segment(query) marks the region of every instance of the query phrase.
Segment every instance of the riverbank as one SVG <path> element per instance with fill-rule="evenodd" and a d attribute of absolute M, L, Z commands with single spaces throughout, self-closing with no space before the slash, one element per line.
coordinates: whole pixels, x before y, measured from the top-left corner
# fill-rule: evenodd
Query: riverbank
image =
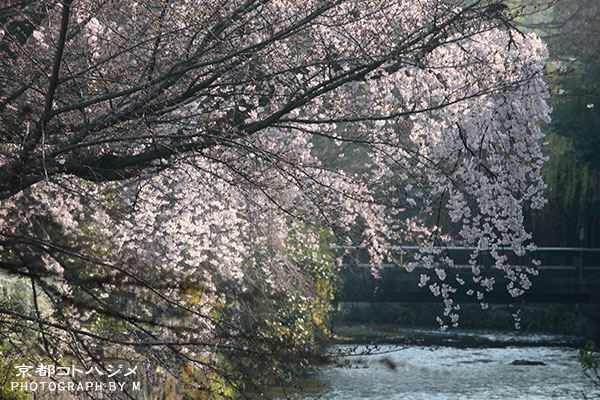
<path fill-rule="evenodd" d="M 550 334 L 580 336 L 600 342 L 600 313 L 597 308 L 589 305 L 567 304 L 524 304 L 516 305 L 490 304 L 488 310 L 482 310 L 478 304 L 462 304 L 460 312 L 459 329 L 467 329 L 509 331 L 514 327 L 514 315 L 518 314 L 520 321 L 520 328 L 518 332 L 529 333 L 544 332 Z M 439 328 L 436 319 L 442 311 L 441 305 L 433 303 L 414 304 L 402 303 L 368 303 L 347 302 L 338 304 L 337 310 L 333 315 L 332 321 L 334 326 L 358 325 L 373 326 L 383 326 L 384 332 L 387 326 L 419 327 L 433 329 Z"/>
<path fill-rule="evenodd" d="M 583 347 L 586 342 L 586 337 L 571 335 L 560 335 L 535 332 L 524 332 L 507 330 L 503 331 L 480 329 L 454 329 L 444 332 L 434 329 L 405 327 L 391 324 L 350 324 L 337 324 L 333 326 L 331 339 L 333 344 L 337 345 L 348 344 L 387 344 L 413 346 L 442 346 L 460 348 L 492 348 L 515 347 L 566 347 L 575 349 Z"/>

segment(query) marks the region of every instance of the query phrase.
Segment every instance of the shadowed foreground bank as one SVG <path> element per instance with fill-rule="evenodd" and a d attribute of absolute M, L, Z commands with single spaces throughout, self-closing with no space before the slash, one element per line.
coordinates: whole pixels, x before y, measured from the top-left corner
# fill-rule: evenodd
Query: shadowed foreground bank
<path fill-rule="evenodd" d="M 528 304 L 514 305 L 490 304 L 488 310 L 482 310 L 478 304 L 462 304 L 461 309 L 459 328 L 474 329 L 481 329 L 522 332 L 543 332 L 561 335 L 576 335 L 597 341 L 600 337 L 600 308 L 594 305 L 568 304 Z M 438 328 L 436 318 L 442 311 L 440 304 L 373 303 L 359 302 L 344 302 L 338 304 L 338 311 L 333 315 L 334 326 L 380 324 L 397 327 Z M 520 330 L 514 330 L 515 317 L 519 318 Z"/>

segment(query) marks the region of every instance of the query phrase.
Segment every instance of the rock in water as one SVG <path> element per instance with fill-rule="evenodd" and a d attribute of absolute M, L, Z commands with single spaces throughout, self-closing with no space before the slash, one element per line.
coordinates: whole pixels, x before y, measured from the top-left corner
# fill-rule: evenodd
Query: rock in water
<path fill-rule="evenodd" d="M 521 360 L 516 360 L 512 362 L 511 365 L 526 365 L 530 366 L 541 365 L 547 365 L 543 362 L 539 361 Z"/>

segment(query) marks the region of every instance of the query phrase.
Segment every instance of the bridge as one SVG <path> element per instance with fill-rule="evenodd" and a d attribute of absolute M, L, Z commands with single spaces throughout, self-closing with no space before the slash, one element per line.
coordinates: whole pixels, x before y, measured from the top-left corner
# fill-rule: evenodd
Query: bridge
<path fill-rule="evenodd" d="M 484 301 L 488 303 L 511 304 L 529 303 L 600 304 L 600 248 L 581 248 L 539 247 L 525 258 L 518 258 L 507 249 L 500 249 L 508 256 L 510 265 L 532 266 L 531 259 L 536 259 L 542 262 L 538 268 L 539 275 L 530 277 L 533 286 L 520 297 L 512 297 L 506 290 L 506 279 L 503 271 L 493 268 L 493 261 L 489 254 L 482 253 L 477 261 L 482 273 L 495 279 L 494 291 L 485 293 Z M 434 272 L 418 266 L 411 272 L 407 272 L 404 265 L 419 248 L 415 246 L 396 246 L 391 248 L 397 261 L 393 264 L 384 264 L 380 271 L 380 279 L 374 278 L 366 249 L 358 247 L 337 247 L 333 250 L 346 252 L 345 261 L 342 271 L 342 284 L 336 295 L 337 302 L 375 302 L 424 303 L 441 302 L 440 297 L 435 297 L 427 286 L 420 288 L 418 284 L 422 273 L 430 274 Z M 476 290 L 472 278 L 471 267 L 468 263 L 470 253 L 476 248 L 470 247 L 444 247 L 443 251 L 455 260 L 456 268 L 446 270 L 449 277 L 457 275 Z M 481 301 L 474 296 L 466 295 L 463 289 L 451 295 L 455 302 L 463 303 L 473 303 Z"/>

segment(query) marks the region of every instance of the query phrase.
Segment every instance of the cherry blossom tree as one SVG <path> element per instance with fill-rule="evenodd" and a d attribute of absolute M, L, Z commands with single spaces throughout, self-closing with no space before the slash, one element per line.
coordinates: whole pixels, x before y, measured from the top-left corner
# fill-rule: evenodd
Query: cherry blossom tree
<path fill-rule="evenodd" d="M 421 244 L 421 250 L 407 268 L 423 265 L 431 272 L 420 279 L 445 304 L 440 326 L 457 325 L 459 308 L 451 294 L 462 289 L 482 300 L 495 283 L 478 264 L 479 253 L 489 251 L 507 278 L 507 289 L 514 297 L 524 293 L 536 268 L 513 266 L 501 249 L 509 247 L 519 258 L 534 246 L 523 222 L 523 209 L 544 205 L 539 121 L 548 119 L 543 69 L 547 53 L 539 38 L 515 29 L 511 22 L 521 11 L 495 1 L 395 0 L 125 1 L 11 1 L 0 13 L 0 115 L 2 142 L 0 146 L 0 267 L 5 275 L 28 284 L 27 304 L 6 296 L 1 303 L 2 334 L 14 343 L 36 343 L 37 353 L 58 362 L 66 353 L 91 366 L 109 356 L 149 360 L 179 376 L 173 360 L 192 364 L 203 374 L 191 388 L 208 390 L 232 376 L 221 370 L 214 354 L 235 355 L 274 362 L 292 355 L 281 349 L 293 342 L 293 355 L 312 353 L 315 338 L 304 327 L 319 328 L 331 288 L 324 283 L 332 270 L 327 237 L 334 235 L 339 243 L 367 245 L 375 267 L 391 256 L 389 244 L 409 242 Z M 476 247 L 471 257 L 473 282 L 465 282 L 453 274 L 454 263 L 439 246 L 455 242 Z"/>

